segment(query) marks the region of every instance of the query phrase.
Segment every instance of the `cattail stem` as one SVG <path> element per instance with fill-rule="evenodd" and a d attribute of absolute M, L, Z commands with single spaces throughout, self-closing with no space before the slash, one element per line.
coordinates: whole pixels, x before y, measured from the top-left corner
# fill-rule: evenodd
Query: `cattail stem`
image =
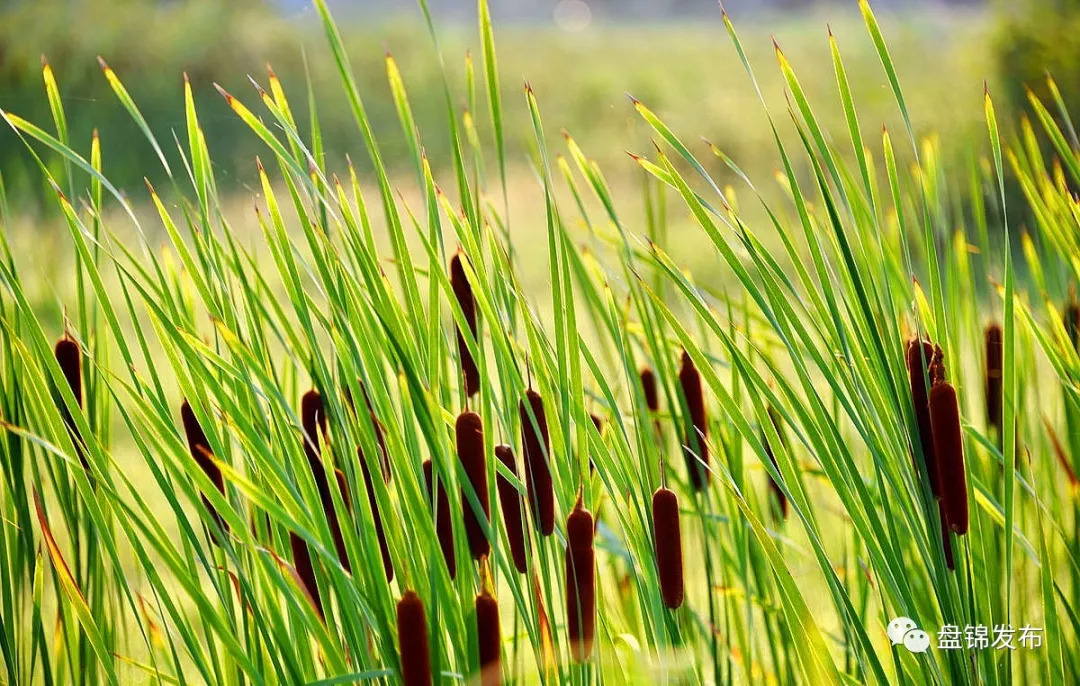
<path fill-rule="evenodd" d="M 522 515 L 524 502 L 520 491 L 505 477 L 500 474 L 497 477 L 497 487 L 501 508 L 503 521 L 512 558 L 518 572 L 524 574 L 527 570 L 527 556 Z M 495 449 L 495 456 L 514 477 L 518 474 L 512 449 L 509 445 L 498 445 Z"/>
<path fill-rule="evenodd" d="M 432 682 L 432 674 L 427 627 L 423 603 L 415 591 L 407 590 L 397 604 L 397 622 L 399 647 L 401 662 L 402 683 L 406 686 L 430 686 Z"/>
<path fill-rule="evenodd" d="M 999 445 L 1003 437 L 1002 417 L 1003 405 L 1002 387 L 1003 373 L 1003 336 L 1001 326 L 993 322 L 986 328 L 985 335 L 986 358 L 985 379 L 986 413 L 988 425 L 995 428 Z"/>
<path fill-rule="evenodd" d="M 450 505 L 444 483 L 440 479 L 437 490 L 433 487 L 435 477 L 432 460 L 428 459 L 423 462 L 423 469 L 429 503 L 433 506 L 434 510 L 436 533 L 448 572 L 451 579 L 456 578 L 456 559 L 453 534 L 453 524 L 451 520 Z"/>
<path fill-rule="evenodd" d="M 490 522 L 490 509 L 486 461 L 484 453 L 484 439 L 481 417 L 474 412 L 466 411 L 457 418 L 455 430 L 458 456 L 468 481 L 472 488 L 481 509 L 480 514 L 474 509 L 466 494 L 466 488 L 462 487 L 462 505 L 465 530 L 471 553 L 474 559 L 479 559 L 490 552 L 490 545 L 481 522 L 481 516 L 484 522 Z"/>
<path fill-rule="evenodd" d="M 550 535 L 554 530 L 554 494 L 552 477 L 549 462 L 549 436 L 542 398 L 538 393 L 530 388 L 526 393 L 526 399 L 519 402 L 519 410 L 525 466 L 526 484 L 533 520 L 542 536 Z"/>
<path fill-rule="evenodd" d="M 932 370 L 934 383 L 930 391 L 929 404 L 935 454 L 937 459 L 942 504 L 949 527 L 959 535 L 964 535 L 968 528 L 968 505 L 963 447 L 963 438 L 956 393 L 952 385 L 944 380 L 944 368 L 939 356 L 935 356 L 935 364 Z"/>
<path fill-rule="evenodd" d="M 941 527 L 942 546 L 947 567 L 950 571 L 955 571 L 955 560 L 946 515 L 942 501 L 938 501 L 939 511 L 939 516 Z"/>
<path fill-rule="evenodd" d="M 680 384 L 687 410 L 685 439 L 683 448 L 691 484 L 695 490 L 701 491 L 709 484 L 709 472 L 707 468 L 709 461 L 709 452 L 707 442 L 707 418 L 700 372 L 696 368 L 689 354 L 684 349 L 679 376 Z"/>
<path fill-rule="evenodd" d="M 380 549 L 385 575 L 387 582 L 393 581 L 394 570 L 384 529 L 369 468 L 365 459 L 362 448 L 358 448 L 358 458 L 365 484 L 368 500 L 372 512 L 374 526 Z"/>
<path fill-rule="evenodd" d="M 204 432 L 193 412 L 188 402 L 184 400 L 181 406 L 181 416 L 191 455 L 196 462 L 202 469 L 208 478 L 223 495 L 225 493 L 222 472 L 214 461 L 210 445 Z M 227 523 L 204 495 L 202 499 L 206 508 L 222 532 L 227 535 L 229 530 Z M 216 532 L 212 531 L 212 538 L 216 543 L 221 544 Z"/>
<path fill-rule="evenodd" d="M 677 495 L 672 491 L 662 487 L 655 491 L 652 502 L 653 527 L 654 531 L 654 550 L 656 558 L 662 598 L 666 607 L 670 609 L 677 609 L 682 605 L 684 598 L 684 578 L 679 507 Z"/>
<path fill-rule="evenodd" d="M 920 342 L 913 340 L 908 342 L 905 356 L 908 369 L 911 394 L 918 432 L 919 443 L 924 460 L 932 495 L 936 499 L 941 497 L 941 492 L 930 417 L 927 380 L 929 368 L 935 355 L 934 346 L 928 341 Z"/>
<path fill-rule="evenodd" d="M 314 608 L 321 619 L 324 617 L 322 604 L 313 565 L 308 547 L 305 541 L 294 532 L 290 532 L 290 546 L 292 551 L 293 565 L 298 577 L 302 581 Z"/>
<path fill-rule="evenodd" d="M 335 546 L 339 561 L 346 570 L 351 572 L 351 567 L 338 514 L 334 505 L 325 466 L 321 457 L 320 440 L 327 440 L 328 429 L 323 399 L 317 390 L 312 389 L 303 395 L 301 401 L 301 424 L 305 433 L 304 442 L 304 449 Z M 347 491 L 342 489 L 343 498 Z"/>
<path fill-rule="evenodd" d="M 472 288 L 467 279 L 462 263 L 462 254 L 459 250 L 451 259 L 450 266 L 451 287 L 475 342 L 477 333 L 477 322 L 475 301 Z M 457 332 L 457 340 L 466 396 L 472 396 L 479 390 L 480 382 L 480 374 L 473 356 L 469 350 L 460 327 Z"/>
<path fill-rule="evenodd" d="M 475 603 L 478 641 L 480 673 L 480 686 L 499 686 L 501 682 L 501 644 L 499 610 L 496 599 L 485 590 L 476 597 Z"/>
<path fill-rule="evenodd" d="M 567 627 L 573 660 L 580 663 L 587 660 L 591 654 L 595 635 L 595 579 L 594 522 L 591 513 L 583 508 L 581 495 L 567 522 L 566 577 Z"/>

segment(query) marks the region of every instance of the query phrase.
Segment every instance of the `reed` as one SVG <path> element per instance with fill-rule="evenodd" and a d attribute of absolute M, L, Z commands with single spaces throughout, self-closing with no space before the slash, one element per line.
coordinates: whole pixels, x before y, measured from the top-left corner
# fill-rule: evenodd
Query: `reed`
<path fill-rule="evenodd" d="M 522 494 L 505 476 L 497 474 L 497 487 L 501 508 L 503 523 L 515 569 L 520 573 L 525 574 L 527 570 L 527 556 L 524 525 L 522 520 L 524 504 Z M 502 444 L 495 447 L 494 454 L 510 473 L 517 477 L 516 463 L 512 449 L 509 445 Z"/>
<path fill-rule="evenodd" d="M 462 253 L 460 249 L 451 259 L 450 267 L 451 286 L 474 341 L 477 335 L 477 321 L 475 301 L 472 288 L 467 279 L 462 263 Z M 466 395 L 471 397 L 480 389 L 480 375 L 475 361 L 467 346 L 462 332 L 459 327 L 457 331 L 457 341 Z"/>
<path fill-rule="evenodd" d="M 435 477 L 432 460 L 428 459 L 423 462 L 423 469 L 426 487 L 426 491 L 430 504 L 434 511 L 436 533 L 444 561 L 451 579 L 456 578 L 456 558 L 454 546 L 453 527 L 450 512 L 450 505 L 444 483 L 440 480 L 436 491 L 434 481 Z"/>
<path fill-rule="evenodd" d="M 566 576 L 567 629 L 573 661 L 580 663 L 589 659 L 593 647 L 595 632 L 595 577 L 594 522 L 592 514 L 583 507 L 581 493 L 567 521 Z"/>
<path fill-rule="evenodd" d="M 81 364 L 82 356 L 79 346 L 73 339 L 66 335 L 56 343 L 54 350 L 55 358 L 79 407 L 83 408 L 83 393 Z M 89 471 L 89 464 L 75 423 L 65 405 L 61 403 L 58 407 L 73 441 L 77 455 L 84 470 Z"/>
<path fill-rule="evenodd" d="M 308 546 L 306 542 L 294 532 L 290 532 L 289 536 L 294 568 L 298 577 L 302 582 L 305 590 L 314 608 L 320 619 L 324 618 L 322 602 L 317 584 L 316 577 Z"/>
<path fill-rule="evenodd" d="M 652 510 L 654 545 L 661 595 L 667 609 L 678 609 L 684 602 L 684 575 L 681 534 L 680 515 L 677 495 L 669 489 L 662 487 L 653 492 Z"/>
<path fill-rule="evenodd" d="M 194 414 L 188 402 L 184 400 L 181 406 L 181 417 L 189 447 L 190 454 L 210 480 L 221 493 L 225 494 L 223 477 L 220 469 L 214 461 L 210 445 L 202 428 Z M 203 494 L 202 500 L 208 511 L 222 532 L 227 536 L 229 531 L 228 524 Z M 221 544 L 216 532 L 212 531 L 212 538 L 216 543 Z"/>
<path fill-rule="evenodd" d="M 462 488 L 462 498 L 463 520 L 470 551 L 474 559 L 479 560 L 490 552 L 490 546 L 481 519 L 481 514 L 485 523 L 490 521 L 490 502 L 488 486 L 482 420 L 476 412 L 465 411 L 457 419 L 455 429 L 458 456 L 467 479 L 473 490 L 482 512 L 478 514 L 467 497 L 465 487 Z"/>
<path fill-rule="evenodd" d="M 351 565 L 349 560 L 339 517 L 334 504 L 325 465 L 321 457 L 320 441 L 326 441 L 328 431 L 323 399 L 317 390 L 313 389 L 304 394 L 301 399 L 301 423 L 304 433 L 304 449 L 326 519 L 332 536 L 339 561 L 344 569 L 351 572 Z M 336 470 L 336 475 L 340 491 L 344 495 L 347 491 L 343 474 Z"/>
<path fill-rule="evenodd" d="M 987 424 L 995 429 L 999 446 L 1003 436 L 1002 418 L 1003 406 L 1002 388 L 1003 374 L 1003 336 L 1001 326 L 995 322 L 988 325 L 985 331 L 985 404 L 987 415 Z"/>
<path fill-rule="evenodd" d="M 406 686 L 427 686 L 432 684 L 432 673 L 428 634 L 424 606 L 418 594 L 412 590 L 407 590 L 398 602 L 396 611 L 402 682 Z"/>
<path fill-rule="evenodd" d="M 963 452 L 963 437 L 956 392 L 953 386 L 945 380 L 945 370 L 940 349 L 935 354 L 931 369 L 933 385 L 930 391 L 929 404 L 935 454 L 937 459 L 942 506 L 950 529 L 958 535 L 966 535 L 969 520 L 966 475 Z"/>
<path fill-rule="evenodd" d="M 709 483 L 709 452 L 707 442 L 707 417 L 700 372 L 696 368 L 688 353 L 684 349 L 682 356 L 679 380 L 687 411 L 683 449 L 691 485 L 698 491 L 703 490 Z"/>
<path fill-rule="evenodd" d="M 374 525 L 382 559 L 385 577 L 387 582 L 393 581 L 394 569 L 383 525 L 370 472 L 362 450 L 358 447 L 358 458 L 365 484 L 366 491 L 373 518 Z"/>
<path fill-rule="evenodd" d="M 501 640 L 499 610 L 497 600 L 486 590 L 476 596 L 475 604 L 481 686 L 499 686 L 501 682 Z"/>
<path fill-rule="evenodd" d="M 931 342 L 910 340 L 907 345 L 905 357 L 908 370 L 911 395 L 917 426 L 919 443 L 921 449 L 932 494 L 935 499 L 941 497 L 933 434 L 930 417 L 927 379 L 935 348 Z"/>
<path fill-rule="evenodd" d="M 519 402 L 519 406 L 527 492 L 534 523 L 541 535 L 546 536 L 554 532 L 554 491 L 549 462 L 549 436 L 543 401 L 539 393 L 530 388 L 526 393 L 526 398 Z"/>

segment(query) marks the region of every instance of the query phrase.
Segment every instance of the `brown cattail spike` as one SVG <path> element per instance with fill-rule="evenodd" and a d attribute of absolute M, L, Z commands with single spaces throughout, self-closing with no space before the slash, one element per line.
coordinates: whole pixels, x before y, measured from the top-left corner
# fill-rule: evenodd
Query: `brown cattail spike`
<path fill-rule="evenodd" d="M 482 423 L 480 416 L 474 412 L 466 411 L 457 418 L 455 431 L 458 455 L 465 473 L 482 511 L 482 515 L 475 510 L 468 497 L 466 486 L 462 488 L 463 521 L 471 553 L 474 559 L 479 559 L 490 552 L 490 545 L 481 522 L 481 515 L 485 523 L 490 521 L 490 507 Z"/>
<path fill-rule="evenodd" d="M 684 598 L 684 579 L 679 506 L 676 494 L 672 491 L 662 487 L 655 491 L 652 502 L 652 508 L 654 535 L 654 550 L 656 557 L 661 593 L 665 606 L 670 609 L 677 609 L 682 605 Z"/>
<path fill-rule="evenodd" d="M 480 686 L 499 686 L 501 682 L 501 644 L 499 610 L 497 602 L 493 596 L 486 591 L 478 595 L 475 601 L 479 655 L 480 675 Z"/>
<path fill-rule="evenodd" d="M 643 367 L 640 372 L 640 381 L 647 409 L 652 413 L 659 412 L 659 398 L 656 377 L 652 369 L 648 367 Z"/>
<path fill-rule="evenodd" d="M 996 323 L 991 323 L 985 330 L 986 359 L 985 390 L 987 419 L 988 425 L 996 429 L 999 443 L 1003 433 L 1002 428 L 1002 418 L 1003 338 L 1001 326 Z"/>
<path fill-rule="evenodd" d="M 397 622 L 402 681 L 405 686 L 430 686 L 433 682 L 426 620 L 423 604 L 419 596 L 413 590 L 407 590 L 397 604 Z"/>
<path fill-rule="evenodd" d="M 301 401 L 301 424 L 304 431 L 304 449 L 335 546 L 339 561 L 347 571 L 351 570 L 340 522 L 334 503 L 325 466 L 321 458 L 320 441 L 327 437 L 327 422 L 322 398 L 317 390 L 312 389 L 303 395 Z M 347 490 L 342 490 L 343 497 Z"/>
<path fill-rule="evenodd" d="M 936 499 L 941 497 L 934 446 L 933 432 L 931 427 L 928 400 L 927 374 L 933 359 L 934 347 L 929 341 L 918 342 L 913 340 L 908 342 L 906 350 L 906 362 L 909 373 L 909 380 L 918 433 L 919 442 L 925 463 L 932 494 Z"/>
<path fill-rule="evenodd" d="M 949 527 L 959 535 L 966 534 L 968 527 L 968 506 L 963 448 L 963 438 L 956 393 L 952 385 L 944 380 L 944 366 L 935 359 L 935 382 L 930 392 L 929 404 L 935 452 L 937 459 L 942 504 Z"/>
<path fill-rule="evenodd" d="M 319 590 L 317 586 L 315 573 L 306 542 L 295 533 L 290 532 L 290 546 L 292 551 L 293 565 L 297 575 L 302 582 L 319 617 L 323 618 L 323 610 Z"/>
<path fill-rule="evenodd" d="M 477 332 L 476 308 L 472 289 L 467 279 L 462 263 L 462 254 L 460 251 L 451 258 L 450 267 L 451 286 L 471 334 L 475 341 Z M 474 359 L 467 346 L 462 331 L 458 328 L 457 339 L 466 395 L 471 396 L 479 390 L 480 380 L 480 375 Z"/>
<path fill-rule="evenodd" d="M 456 560 L 453 535 L 453 524 L 450 518 L 450 506 L 444 483 L 440 480 L 437 489 L 434 489 L 434 481 L 433 462 L 429 459 L 424 461 L 423 468 L 428 498 L 434 509 L 436 531 L 443 557 L 451 579 L 456 578 Z"/>
<path fill-rule="evenodd" d="M 77 343 L 66 335 L 56 343 L 54 351 L 56 360 L 79 407 L 83 408 L 82 379 L 81 366 L 82 358 L 81 351 Z M 73 419 L 65 406 L 61 404 L 60 411 L 65 423 L 72 437 L 76 452 L 84 470 L 89 470 L 89 465 Z"/>
<path fill-rule="evenodd" d="M 369 395 L 363 382 L 358 379 L 357 384 L 363 394 L 379 454 L 380 464 L 384 481 L 389 484 L 392 476 L 389 457 L 383 432 L 383 428 L 376 415 Z M 346 386 L 345 393 L 347 402 L 350 408 L 355 409 L 350 391 Z"/>
<path fill-rule="evenodd" d="M 525 467 L 526 484 L 531 512 L 535 523 L 542 536 L 550 535 L 554 530 L 554 497 L 553 484 L 549 461 L 549 436 L 543 402 L 541 396 L 530 388 L 526 393 L 526 399 L 521 401 L 519 406 Z"/>
<path fill-rule="evenodd" d="M 709 460 L 709 454 L 707 442 L 707 419 L 701 377 L 688 353 L 683 350 L 679 379 L 687 410 L 685 437 L 683 448 L 691 484 L 695 490 L 701 491 L 708 484 L 709 474 L 707 467 Z"/>
<path fill-rule="evenodd" d="M 363 454 L 362 449 L 358 449 L 358 458 L 365 483 L 368 500 L 373 516 L 373 522 L 380 549 L 385 575 L 387 582 L 392 581 L 394 574 L 394 569 L 382 521 L 370 472 Z"/>
<path fill-rule="evenodd" d="M 773 494 L 777 504 L 777 509 L 782 519 L 786 520 L 788 516 L 788 502 L 783 490 L 774 478 L 769 474 L 770 488 Z M 779 417 L 775 410 L 770 406 L 767 411 L 770 420 L 781 441 L 786 444 L 786 440 Z M 773 448 L 765 436 L 763 431 L 763 441 L 766 452 L 774 468 L 779 472 L 779 468 Z"/>
<path fill-rule="evenodd" d="M 184 400 L 181 407 L 181 416 L 191 455 L 217 489 L 224 495 L 224 484 L 221 471 L 212 458 L 213 454 L 205 434 L 193 412 L 188 402 Z M 228 525 L 204 495 L 203 503 L 222 531 L 228 534 Z M 215 533 L 214 540 L 220 544 Z"/>
<path fill-rule="evenodd" d="M 523 575 L 527 570 L 527 555 L 525 541 L 525 533 L 522 520 L 523 500 L 521 493 L 508 479 L 500 474 L 497 478 L 497 487 L 501 508 L 503 521 L 511 554 L 516 570 Z M 505 466 L 507 470 L 516 477 L 518 474 L 512 449 L 509 445 L 497 445 L 494 450 L 496 458 Z"/>
<path fill-rule="evenodd" d="M 580 663 L 586 661 L 591 654 L 595 635 L 595 558 L 593 542 L 594 534 L 594 524 L 592 514 L 583 508 L 580 497 L 567 522 L 566 579 L 567 625 L 571 654 L 574 660 Z"/>

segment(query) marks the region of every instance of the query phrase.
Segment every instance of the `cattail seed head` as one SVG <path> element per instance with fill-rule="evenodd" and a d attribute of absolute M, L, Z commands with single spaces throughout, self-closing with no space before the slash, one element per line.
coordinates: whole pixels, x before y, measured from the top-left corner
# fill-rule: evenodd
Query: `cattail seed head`
<path fill-rule="evenodd" d="M 652 369 L 648 367 L 643 367 L 640 372 L 640 381 L 647 409 L 652 413 L 659 412 L 659 397 L 656 377 Z"/>
<path fill-rule="evenodd" d="M 938 470 L 942 504 L 949 527 L 959 535 L 966 534 L 968 527 L 968 506 L 962 435 L 956 392 L 950 383 L 939 379 L 930 390 L 929 405 Z"/>
<path fill-rule="evenodd" d="M 707 467 L 709 460 L 709 454 L 707 442 L 707 418 L 700 372 L 696 368 L 689 354 L 684 349 L 679 376 L 680 384 L 688 414 L 683 448 L 691 483 L 695 490 L 701 491 L 709 483 L 709 473 Z"/>
<path fill-rule="evenodd" d="M 490 508 L 486 461 L 484 453 L 484 438 L 481 418 L 476 412 L 467 411 L 458 416 L 455 429 L 458 455 L 465 473 L 481 507 L 483 520 L 490 523 Z M 466 494 L 466 489 L 462 487 L 462 503 L 464 524 L 471 553 L 474 559 L 479 559 L 490 552 L 490 545 L 479 516 L 472 506 Z"/>
<path fill-rule="evenodd" d="M 206 436 L 188 402 L 184 400 L 181 406 L 181 416 L 191 455 L 206 475 L 219 491 L 224 494 L 224 484 L 221 470 L 212 458 L 213 454 Z M 229 529 L 227 523 L 210 503 L 207 498 L 203 495 L 203 503 L 222 531 L 227 534 Z M 220 544 L 215 533 L 213 539 Z"/>
<path fill-rule="evenodd" d="M 932 494 L 936 499 L 941 497 L 928 400 L 927 376 L 934 357 L 934 346 L 928 341 L 917 341 L 913 340 L 908 342 L 905 355 L 909 378 L 912 399 L 918 432 L 919 442 L 925 463 Z"/>
<path fill-rule="evenodd" d="M 666 607 L 670 609 L 677 609 L 682 605 L 684 598 L 684 578 L 679 507 L 677 495 L 672 491 L 662 487 L 653 492 L 652 508 L 654 535 L 654 550 L 656 558 L 662 598 Z"/>
<path fill-rule="evenodd" d="M 319 590 L 317 586 L 316 578 L 308 547 L 305 541 L 294 532 L 290 532 L 290 545 L 292 553 L 294 569 L 302 582 L 319 617 L 323 618 L 323 610 Z"/>
<path fill-rule="evenodd" d="M 554 494 L 552 477 L 549 462 L 549 436 L 542 398 L 537 392 L 530 388 L 526 393 L 526 399 L 522 400 L 519 404 L 527 492 L 533 519 L 541 535 L 550 535 L 554 530 Z"/>
<path fill-rule="evenodd" d="M 304 433 L 304 449 L 320 500 L 335 546 L 339 561 L 347 571 L 352 571 L 339 517 L 334 504 L 326 469 L 321 457 L 320 441 L 327 437 L 327 421 L 322 397 L 317 390 L 312 389 L 303 395 L 301 401 L 301 423 Z M 344 487 L 341 491 L 344 498 L 347 491 Z"/>
<path fill-rule="evenodd" d="M 591 513 L 584 508 L 580 496 L 567 521 L 566 579 L 567 627 L 572 658 L 579 663 L 586 661 L 591 654 L 595 635 L 595 580 L 594 521 Z"/>
<path fill-rule="evenodd" d="M 443 557 L 451 579 L 456 578 L 456 559 L 454 546 L 453 529 L 450 512 L 450 506 L 444 483 L 440 480 L 436 493 L 434 486 L 433 462 L 429 459 L 423 462 L 423 470 L 429 502 L 434 506 L 436 531 Z"/>
<path fill-rule="evenodd" d="M 501 644 L 499 610 L 496 599 L 485 590 L 476 597 L 475 603 L 479 652 L 480 680 L 481 686 L 499 686 L 501 682 Z"/>
<path fill-rule="evenodd" d="M 56 360 L 79 407 L 83 407 L 81 360 L 81 351 L 77 343 L 67 335 L 56 343 L 54 351 Z M 66 407 L 62 402 L 59 408 L 73 441 L 77 455 L 84 470 L 89 470 L 89 464 L 74 421 Z"/>
<path fill-rule="evenodd" d="M 301 399 L 301 425 L 305 434 L 304 447 L 306 455 L 310 461 L 318 459 L 320 448 L 320 440 L 325 438 L 327 434 L 327 423 L 323 400 L 318 390 L 312 389 L 304 394 Z M 321 429 L 322 437 L 318 434 Z"/>
<path fill-rule="evenodd" d="M 466 277 L 462 262 L 462 254 L 459 250 L 451 259 L 450 268 L 451 286 L 474 340 L 477 332 L 477 323 L 475 301 L 473 291 Z M 457 339 L 466 395 L 471 397 L 479 390 L 480 382 L 480 374 L 474 359 L 467 346 L 460 328 L 457 333 Z"/>
<path fill-rule="evenodd" d="M 985 390 L 987 419 L 988 425 L 994 427 L 1000 441 L 1002 434 L 1002 420 L 1003 338 L 1001 326 L 996 323 L 992 323 L 985 329 L 985 343 L 986 349 Z"/>
<path fill-rule="evenodd" d="M 505 477 L 498 473 L 497 478 L 497 488 L 501 507 L 503 523 L 505 528 L 508 542 L 515 568 L 520 573 L 524 574 L 527 570 L 527 555 L 525 541 L 525 533 L 522 520 L 523 500 L 521 492 Z M 516 464 L 512 449 L 509 445 L 502 444 L 495 447 L 495 456 L 506 468 L 509 472 L 517 476 Z"/>
<path fill-rule="evenodd" d="M 368 500 L 372 512 L 374 525 L 383 563 L 384 571 L 387 582 L 393 581 L 394 569 L 373 485 L 371 475 L 362 451 L 358 448 L 358 458 L 365 483 Z"/>
<path fill-rule="evenodd" d="M 397 622 L 402 681 L 405 686 L 430 686 L 432 682 L 432 674 L 427 627 L 423 603 L 415 591 L 407 590 L 397 604 Z"/>
<path fill-rule="evenodd" d="M 770 473 L 769 478 L 770 488 L 776 501 L 778 510 L 782 518 L 786 520 L 788 516 L 788 500 L 783 490 Z M 767 411 L 770 420 L 781 441 L 786 443 L 786 439 L 784 434 L 782 425 L 775 410 L 770 406 Z M 774 450 L 762 431 L 762 438 L 766 452 L 774 468 L 779 471 L 778 463 L 775 456 Z"/>

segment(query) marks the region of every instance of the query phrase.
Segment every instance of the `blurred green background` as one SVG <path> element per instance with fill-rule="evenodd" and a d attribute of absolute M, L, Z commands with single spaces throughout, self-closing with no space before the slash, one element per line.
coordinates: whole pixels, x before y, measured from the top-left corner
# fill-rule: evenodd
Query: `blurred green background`
<path fill-rule="evenodd" d="M 92 130 L 100 130 L 106 174 L 134 198 L 144 198 L 143 177 L 161 180 L 161 165 L 107 85 L 95 57 L 102 56 L 124 81 L 175 166 L 181 162 L 171 141 L 183 129 L 182 72 L 189 74 L 222 188 L 244 192 L 254 179 L 254 156 L 264 150 L 213 89 L 215 81 L 257 110 L 257 95 L 247 76 L 265 85 L 268 62 L 281 77 L 302 125 L 308 78 L 315 90 L 330 170 L 342 171 L 346 154 L 359 164 L 367 161 L 309 2 L 301 0 L 8 0 L 0 4 L 0 106 L 51 129 L 41 74 L 41 57 L 46 55 L 60 83 L 74 143 L 87 152 Z M 520 93 L 525 79 L 535 87 L 550 135 L 566 128 L 616 181 L 637 171 L 623 151 L 648 152 L 651 142 L 625 97 L 627 92 L 644 101 L 690 142 L 702 137 L 716 143 L 759 183 L 769 180 L 778 163 L 763 112 L 727 38 L 715 0 L 554 0 L 531 2 L 492 0 L 512 163 L 528 179 L 528 123 Z M 882 21 L 919 133 L 939 132 L 946 151 L 958 149 L 970 136 L 982 136 L 981 95 L 984 81 L 1006 93 L 1014 106 L 1022 106 L 1024 81 L 1041 81 L 1047 64 L 1063 84 L 1077 83 L 1080 32 L 1071 10 L 1080 0 L 1037 0 L 1019 5 L 881 0 L 872 4 Z M 726 5 L 735 19 L 773 112 L 784 112 L 784 92 L 769 38 L 778 40 L 813 99 L 817 117 L 844 129 L 827 44 L 827 22 L 839 40 L 865 131 L 901 126 L 892 97 L 854 2 L 730 0 Z M 387 85 L 384 53 L 391 50 L 401 68 L 429 155 L 437 167 L 448 164 L 440 71 L 417 5 L 409 0 L 368 0 L 330 4 L 343 29 L 362 92 L 390 167 L 409 174 L 406 151 Z M 456 85 L 454 106 L 465 107 L 464 64 L 467 50 L 477 55 L 474 2 L 434 2 L 444 57 Z M 42 179 L 23 146 L 7 128 L 0 133 L 0 166 L 11 201 L 23 215 L 50 212 Z M 486 104 L 480 101 L 479 125 L 487 121 Z"/>

